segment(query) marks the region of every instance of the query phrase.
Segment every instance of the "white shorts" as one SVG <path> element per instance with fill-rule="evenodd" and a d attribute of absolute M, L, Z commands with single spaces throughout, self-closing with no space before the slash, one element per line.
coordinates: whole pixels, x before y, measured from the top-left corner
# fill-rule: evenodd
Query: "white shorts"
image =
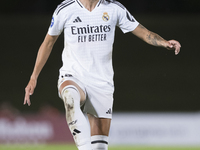
<path fill-rule="evenodd" d="M 63 75 L 62 77 L 61 75 L 58 81 L 58 89 L 59 89 L 62 83 L 68 80 L 72 81 L 79 85 L 79 86 L 84 92 L 86 96 L 86 101 L 84 105 L 83 106 L 83 112 L 93 115 L 98 118 L 107 118 L 112 119 L 113 101 L 113 92 L 109 93 L 102 92 L 102 90 L 96 87 L 88 85 L 85 85 L 80 81 L 76 78 L 70 75 L 66 75 L 66 76 Z M 59 95 L 60 97 L 60 94 Z"/>

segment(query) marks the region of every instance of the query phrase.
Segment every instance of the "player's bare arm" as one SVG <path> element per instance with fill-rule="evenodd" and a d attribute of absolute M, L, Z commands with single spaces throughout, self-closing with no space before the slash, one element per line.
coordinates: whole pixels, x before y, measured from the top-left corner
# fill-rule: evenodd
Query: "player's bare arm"
<path fill-rule="evenodd" d="M 51 36 L 47 34 L 44 40 L 39 49 L 35 65 L 34 69 L 29 82 L 26 88 L 25 87 L 25 92 L 24 105 L 27 104 L 30 106 L 31 104 L 30 99 L 30 95 L 32 95 L 36 86 L 37 82 L 37 79 L 48 58 L 52 50 L 53 46 L 56 41 L 58 37 L 59 36 Z"/>
<path fill-rule="evenodd" d="M 179 42 L 175 40 L 173 40 L 167 41 L 157 34 L 151 31 L 150 31 L 140 24 L 139 24 L 137 28 L 133 31 L 131 32 L 135 35 L 143 40 L 147 43 L 154 46 L 158 46 L 166 48 L 169 50 L 173 50 L 175 51 L 175 55 L 179 54 L 181 46 Z"/>

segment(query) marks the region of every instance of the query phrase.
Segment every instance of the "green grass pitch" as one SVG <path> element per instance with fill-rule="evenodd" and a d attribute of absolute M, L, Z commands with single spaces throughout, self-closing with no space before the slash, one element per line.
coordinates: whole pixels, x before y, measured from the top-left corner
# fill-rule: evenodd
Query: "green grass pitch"
<path fill-rule="evenodd" d="M 77 148 L 73 145 L 0 145 L 0 150 L 77 150 Z M 200 150 L 200 147 L 148 147 L 142 146 L 138 147 L 130 146 L 111 146 L 110 145 L 109 150 Z"/>

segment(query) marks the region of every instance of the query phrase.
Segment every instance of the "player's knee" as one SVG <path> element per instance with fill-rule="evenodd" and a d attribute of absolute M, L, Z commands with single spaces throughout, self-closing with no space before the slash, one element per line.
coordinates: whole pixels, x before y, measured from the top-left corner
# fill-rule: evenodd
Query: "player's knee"
<path fill-rule="evenodd" d="M 64 94 L 63 98 L 64 102 L 65 105 L 67 110 L 69 110 L 73 109 L 74 105 L 74 98 L 73 98 L 70 90 L 66 89 L 64 93 Z"/>
<path fill-rule="evenodd" d="M 77 105 L 80 104 L 80 95 L 77 88 L 73 86 L 68 87 L 64 88 L 61 94 L 62 94 L 62 98 L 64 102 L 65 106 L 67 110 L 71 110 L 73 109 L 75 104 Z"/>

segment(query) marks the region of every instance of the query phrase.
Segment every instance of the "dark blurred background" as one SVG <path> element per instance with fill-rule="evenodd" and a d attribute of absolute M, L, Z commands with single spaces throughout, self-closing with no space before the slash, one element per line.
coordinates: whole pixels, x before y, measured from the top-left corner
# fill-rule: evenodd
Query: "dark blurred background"
<path fill-rule="evenodd" d="M 179 41 L 182 45 L 181 53 L 177 56 L 171 51 L 156 47 L 150 46 L 134 36 L 130 34 L 123 34 L 118 28 L 116 31 L 116 38 L 114 46 L 113 60 L 115 73 L 115 96 L 114 111 L 155 112 L 195 112 L 200 110 L 200 71 L 199 67 L 200 63 L 199 57 L 200 53 L 199 49 L 200 35 L 199 26 L 200 28 L 200 0 L 120 0 L 140 23 L 149 29 L 157 33 L 168 40 L 175 39 Z M 31 107 L 23 106 L 24 90 L 28 82 L 33 69 L 38 49 L 44 38 L 50 24 L 52 14 L 56 7 L 63 0 L 10 0 L 8 1 L 2 1 L 0 7 L 0 24 L 1 34 L 0 38 L 1 46 L 1 51 L 0 60 L 1 68 L 0 105 L 8 104 L 22 112 L 35 112 L 44 106 L 49 105 L 61 111 L 64 111 L 63 102 L 57 97 L 57 85 L 58 71 L 62 64 L 61 59 L 61 54 L 63 47 L 63 34 L 57 41 L 50 57 L 39 77 L 37 87 L 33 96 L 31 97 L 32 103 Z"/>

